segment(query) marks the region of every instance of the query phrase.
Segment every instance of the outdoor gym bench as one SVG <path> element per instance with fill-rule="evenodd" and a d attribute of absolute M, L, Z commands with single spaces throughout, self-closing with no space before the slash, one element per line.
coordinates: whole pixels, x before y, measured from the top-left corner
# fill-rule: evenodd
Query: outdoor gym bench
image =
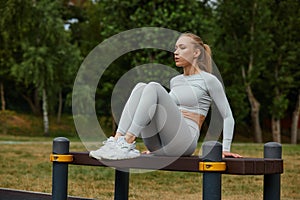
<path fill-rule="evenodd" d="M 160 156 L 142 155 L 137 158 L 125 160 L 109 161 L 99 161 L 89 157 L 88 152 L 69 152 L 69 139 L 62 137 L 58 137 L 53 140 L 53 152 L 50 156 L 50 160 L 53 162 L 52 183 L 52 200 L 63 200 L 67 199 L 68 178 L 68 164 L 94 166 L 111 167 L 115 168 L 115 187 L 114 200 L 127 200 L 129 191 L 129 175 L 130 169 L 148 169 L 174 171 L 193 172 L 198 172 L 203 173 L 202 200 L 221 200 L 221 174 L 248 175 L 264 175 L 263 196 L 264 200 L 280 200 L 280 187 L 281 178 L 280 176 L 283 172 L 283 160 L 281 159 L 282 151 L 281 144 L 273 142 L 266 143 L 264 146 L 264 158 L 222 158 L 222 146 L 219 142 L 211 141 L 203 143 L 202 148 L 203 157 L 195 156 L 182 157 L 176 158 L 172 157 Z"/>

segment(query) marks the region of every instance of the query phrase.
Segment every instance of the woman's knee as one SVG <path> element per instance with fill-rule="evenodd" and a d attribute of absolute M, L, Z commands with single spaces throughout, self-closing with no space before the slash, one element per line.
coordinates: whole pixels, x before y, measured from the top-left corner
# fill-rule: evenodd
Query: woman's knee
<path fill-rule="evenodd" d="M 169 96 L 166 89 L 159 83 L 157 82 L 151 82 L 149 83 L 148 83 L 146 87 L 149 88 L 147 87 L 151 88 L 151 90 L 155 91 L 158 96 L 161 97 L 168 95 L 166 96 L 170 97 Z"/>
<path fill-rule="evenodd" d="M 149 82 L 148 85 L 151 85 L 157 87 L 161 86 L 161 84 L 157 82 L 151 81 L 153 82 Z"/>
<path fill-rule="evenodd" d="M 137 88 L 146 86 L 147 84 L 143 82 L 140 82 L 136 84 L 135 87 L 137 87 Z"/>
<path fill-rule="evenodd" d="M 160 90 L 158 89 L 163 89 L 163 87 L 160 83 L 156 82 L 149 82 L 147 85 L 147 87 L 149 87 L 153 88 L 157 90 L 157 89 Z"/>
<path fill-rule="evenodd" d="M 141 82 L 140 82 L 136 84 L 133 90 L 135 90 L 143 88 L 148 84 Z"/>

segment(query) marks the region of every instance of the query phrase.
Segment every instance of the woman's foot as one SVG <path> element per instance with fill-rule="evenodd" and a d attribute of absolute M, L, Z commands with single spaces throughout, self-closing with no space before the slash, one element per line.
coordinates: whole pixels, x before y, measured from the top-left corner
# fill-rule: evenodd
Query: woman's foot
<path fill-rule="evenodd" d="M 135 142 L 131 143 L 129 143 L 125 140 L 125 136 L 121 136 L 116 139 L 112 137 L 108 138 L 104 143 L 104 145 L 97 150 L 95 151 L 91 151 L 89 154 L 90 156 L 99 160 L 103 159 L 112 160 L 119 160 L 126 159 L 135 158 L 140 156 L 140 152 L 134 148 L 136 147 Z"/>
<path fill-rule="evenodd" d="M 102 157 L 103 159 L 114 160 L 118 160 L 135 158 L 140 156 L 140 152 L 136 149 L 134 148 L 136 147 L 135 142 L 131 143 L 129 143 L 126 141 L 124 136 L 120 136 L 116 142 L 115 147 L 114 149 L 103 154 Z"/>
<path fill-rule="evenodd" d="M 94 158 L 100 160 L 102 159 L 102 155 L 106 154 L 107 152 L 112 151 L 115 149 L 116 143 L 116 139 L 117 138 L 111 137 L 109 138 L 105 141 L 103 142 L 103 146 L 101 146 L 98 150 L 92 151 L 90 151 L 89 156 Z"/>

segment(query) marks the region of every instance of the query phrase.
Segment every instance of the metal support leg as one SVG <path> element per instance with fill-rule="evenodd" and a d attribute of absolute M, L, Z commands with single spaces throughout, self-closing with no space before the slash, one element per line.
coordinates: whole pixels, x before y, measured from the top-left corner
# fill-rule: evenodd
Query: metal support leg
<path fill-rule="evenodd" d="M 219 172 L 204 172 L 203 175 L 203 200 L 221 200 L 221 173 Z M 203 144 L 202 149 L 203 155 L 203 159 L 204 161 L 217 162 L 222 161 L 222 144 L 216 141 L 208 141 Z"/>
<path fill-rule="evenodd" d="M 67 199 L 68 181 L 68 164 L 59 162 L 53 162 L 52 183 L 52 199 L 55 200 L 65 200 Z M 58 137 L 53 140 L 53 154 L 57 154 L 61 155 L 65 154 L 69 154 L 69 140 L 66 138 L 62 137 Z"/>
<path fill-rule="evenodd" d="M 264 200 L 268 200 L 272 199 L 273 200 L 280 200 L 281 188 L 281 178 L 280 174 L 268 174 L 264 175 Z M 274 142 L 269 142 L 264 145 L 264 158 L 274 158 L 281 159 L 282 155 L 282 148 L 281 144 Z"/>
<path fill-rule="evenodd" d="M 128 200 L 129 186 L 129 169 L 116 169 L 115 172 L 115 195 L 114 200 Z"/>

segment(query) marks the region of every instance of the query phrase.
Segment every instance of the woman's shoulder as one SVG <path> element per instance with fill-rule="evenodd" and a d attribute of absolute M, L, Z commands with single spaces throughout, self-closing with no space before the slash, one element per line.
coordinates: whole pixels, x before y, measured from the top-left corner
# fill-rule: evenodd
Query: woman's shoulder
<path fill-rule="evenodd" d="M 219 81 L 217 77 L 213 74 L 209 73 L 210 72 L 201 71 L 201 73 L 200 73 L 202 77 L 203 78 L 207 81 Z"/>
<path fill-rule="evenodd" d="M 217 87 L 222 86 L 222 84 L 220 80 L 213 74 L 203 71 L 201 72 L 202 78 L 204 78 L 206 83 L 208 84 L 206 85 L 213 87 Z"/>

